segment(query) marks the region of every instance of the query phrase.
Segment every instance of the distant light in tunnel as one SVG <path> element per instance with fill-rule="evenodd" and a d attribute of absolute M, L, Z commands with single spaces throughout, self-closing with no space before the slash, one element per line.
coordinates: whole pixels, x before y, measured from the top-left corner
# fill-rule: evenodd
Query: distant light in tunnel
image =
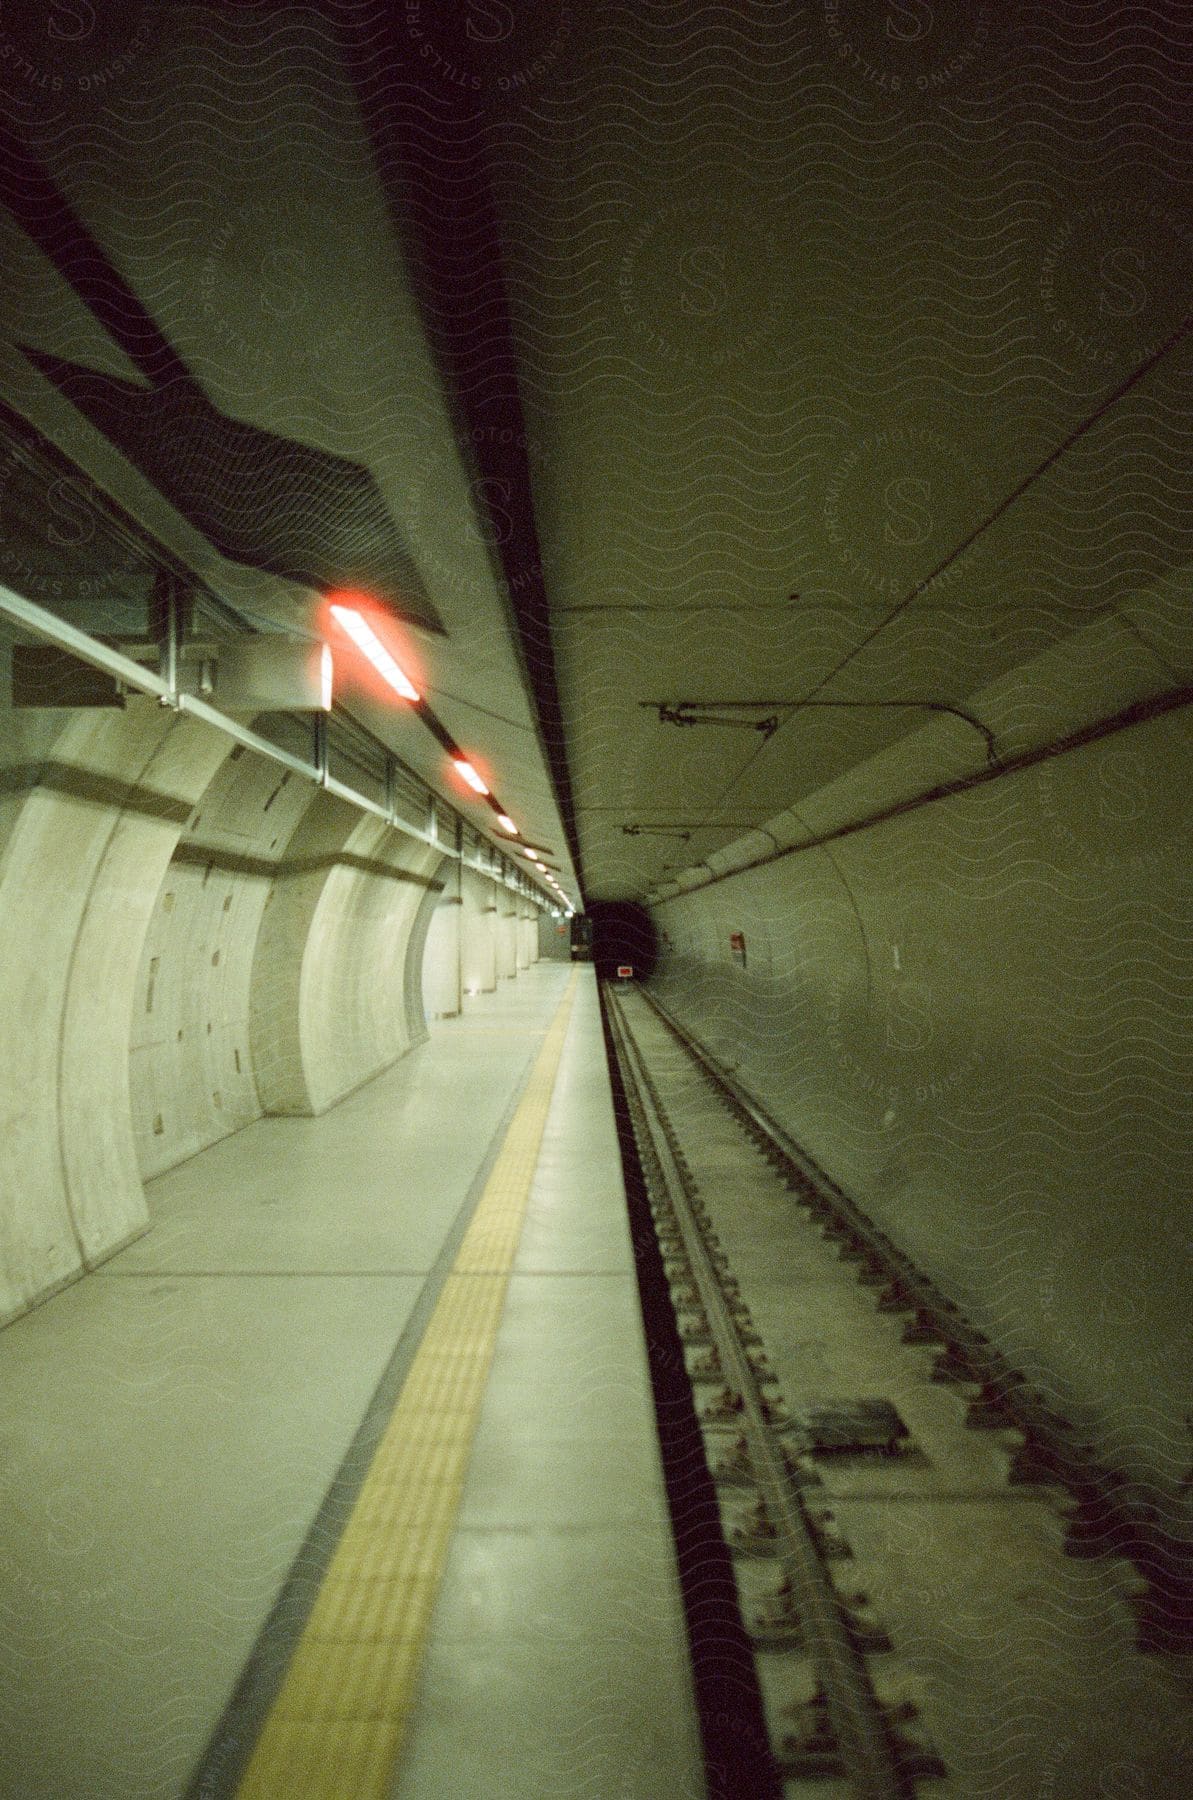
<path fill-rule="evenodd" d="M 390 686 L 404 698 L 419 703 L 421 696 L 377 635 L 357 610 L 338 604 L 332 604 L 329 609 L 332 616 L 356 646 Z"/>
<path fill-rule="evenodd" d="M 453 765 L 462 778 L 473 791 L 482 796 L 487 796 L 490 791 L 470 762 L 463 758 L 453 758 Z"/>
<path fill-rule="evenodd" d="M 519 835 L 517 827 L 509 817 L 503 813 L 497 814 L 498 822 L 506 831 L 515 836 Z"/>

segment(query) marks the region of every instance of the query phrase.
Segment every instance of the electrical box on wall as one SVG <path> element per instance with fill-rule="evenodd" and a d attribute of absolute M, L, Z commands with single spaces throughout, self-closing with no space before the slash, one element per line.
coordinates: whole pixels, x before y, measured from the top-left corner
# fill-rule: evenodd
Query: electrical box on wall
<path fill-rule="evenodd" d="M 276 635 L 262 635 L 221 646 L 217 671 L 215 698 L 221 709 L 233 714 L 273 711 L 330 711 L 332 702 L 332 654 L 326 644 Z"/>

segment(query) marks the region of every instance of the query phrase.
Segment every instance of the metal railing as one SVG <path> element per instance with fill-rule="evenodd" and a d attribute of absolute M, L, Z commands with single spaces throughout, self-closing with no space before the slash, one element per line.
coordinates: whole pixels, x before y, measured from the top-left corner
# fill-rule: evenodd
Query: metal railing
<path fill-rule="evenodd" d="M 365 739 L 379 760 L 385 801 L 375 800 L 329 773 L 329 715 L 317 714 L 310 760 L 293 753 L 181 686 L 180 644 L 176 628 L 167 633 L 157 671 L 0 584 L 0 617 L 108 675 L 129 691 L 150 696 L 180 715 L 199 720 L 245 747 L 362 811 L 378 817 L 394 830 L 479 870 L 544 909 L 554 904 L 513 864 L 358 721 L 352 720 L 352 736 Z M 425 795 L 428 826 L 420 827 L 402 815 L 395 803 L 400 786 L 408 792 L 412 784 Z M 454 827 L 447 838 L 441 829 L 443 811 L 447 809 Z M 490 853 L 482 860 L 480 849 L 482 842 Z"/>

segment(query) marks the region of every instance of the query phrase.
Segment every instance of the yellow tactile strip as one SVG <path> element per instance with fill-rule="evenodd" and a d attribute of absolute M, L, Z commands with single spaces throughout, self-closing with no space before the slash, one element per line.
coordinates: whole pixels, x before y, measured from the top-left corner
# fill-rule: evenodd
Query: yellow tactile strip
<path fill-rule="evenodd" d="M 385 1800 L 413 1699 L 430 1618 L 446 1560 L 575 992 L 577 973 L 573 972 L 370 1466 L 236 1795 L 245 1800 Z"/>

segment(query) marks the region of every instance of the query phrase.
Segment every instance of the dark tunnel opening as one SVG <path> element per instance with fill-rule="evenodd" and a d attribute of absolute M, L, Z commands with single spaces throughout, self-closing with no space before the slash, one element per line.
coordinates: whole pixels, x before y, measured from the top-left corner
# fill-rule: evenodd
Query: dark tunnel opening
<path fill-rule="evenodd" d="M 587 910 L 592 930 L 592 956 L 599 978 L 615 977 L 620 966 L 630 965 L 636 979 L 650 979 L 658 960 L 658 941 L 655 926 L 649 913 L 637 903 L 625 901 L 596 902 Z"/>

